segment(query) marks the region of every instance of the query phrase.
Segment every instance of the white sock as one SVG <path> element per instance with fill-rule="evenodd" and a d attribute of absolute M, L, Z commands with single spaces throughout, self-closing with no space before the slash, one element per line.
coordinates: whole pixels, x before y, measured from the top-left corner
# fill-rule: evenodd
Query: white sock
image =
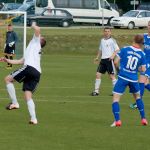
<path fill-rule="evenodd" d="M 6 85 L 8 93 L 13 104 L 18 104 L 18 101 L 17 101 L 15 89 L 13 83 L 9 83 Z"/>
<path fill-rule="evenodd" d="M 31 116 L 31 120 L 35 120 L 36 119 L 35 106 L 35 105 L 32 99 L 28 100 L 27 99 L 27 104 L 30 116 Z"/>
<path fill-rule="evenodd" d="M 100 83 L 101 85 L 101 79 L 96 79 L 95 82 L 95 92 L 98 93 L 99 93 Z"/>
<path fill-rule="evenodd" d="M 117 81 L 117 79 L 113 79 L 115 80 L 112 80 L 112 83 L 113 87 L 114 87 Z"/>

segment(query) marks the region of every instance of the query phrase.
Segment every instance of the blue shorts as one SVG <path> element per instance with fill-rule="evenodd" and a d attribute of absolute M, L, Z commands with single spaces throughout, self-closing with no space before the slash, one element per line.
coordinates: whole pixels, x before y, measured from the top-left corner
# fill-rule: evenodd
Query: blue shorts
<path fill-rule="evenodd" d="M 118 93 L 116 94 L 122 95 L 125 91 L 126 87 L 128 86 L 130 90 L 130 93 L 139 93 L 140 95 L 140 90 L 139 83 L 137 82 L 133 82 L 125 80 L 119 77 L 114 87 L 113 92 L 114 93 Z"/>
<path fill-rule="evenodd" d="M 149 79 L 150 77 L 150 67 L 146 69 L 148 70 L 145 71 L 145 77 L 146 75 Z"/>

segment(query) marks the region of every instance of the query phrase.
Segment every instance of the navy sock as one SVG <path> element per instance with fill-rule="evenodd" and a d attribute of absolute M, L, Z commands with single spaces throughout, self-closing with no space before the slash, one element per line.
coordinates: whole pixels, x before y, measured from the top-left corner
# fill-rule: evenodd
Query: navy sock
<path fill-rule="evenodd" d="M 140 89 L 140 94 L 142 98 L 143 96 L 145 87 L 144 83 L 139 83 Z"/>
<path fill-rule="evenodd" d="M 116 121 L 120 120 L 120 107 L 118 102 L 114 102 L 112 105 L 112 111 L 114 115 L 114 117 Z"/>
<path fill-rule="evenodd" d="M 143 99 L 137 99 L 136 102 L 137 106 L 141 116 L 141 118 L 145 118 L 144 104 L 142 100 Z"/>
<path fill-rule="evenodd" d="M 149 92 L 150 90 L 150 84 L 146 84 L 148 85 L 145 85 L 145 87 Z"/>

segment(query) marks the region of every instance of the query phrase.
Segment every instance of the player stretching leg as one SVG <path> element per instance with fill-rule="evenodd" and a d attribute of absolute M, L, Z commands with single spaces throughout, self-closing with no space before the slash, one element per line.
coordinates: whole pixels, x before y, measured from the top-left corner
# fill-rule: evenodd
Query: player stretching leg
<path fill-rule="evenodd" d="M 113 94 L 114 92 L 113 97 L 112 110 L 114 117 L 115 121 L 114 122 L 111 126 L 113 127 L 116 126 L 121 126 L 120 112 L 120 108 L 119 103 L 121 96 L 124 92 L 127 86 L 129 86 L 130 92 L 131 93 L 133 93 L 134 98 L 135 96 L 137 106 L 140 113 L 141 119 L 141 124 L 143 125 L 147 125 L 148 123 L 145 117 L 144 104 L 140 96 L 140 89 L 138 81 L 138 69 L 140 69 L 140 71 L 145 71 L 146 69 L 146 61 L 145 56 L 141 49 L 143 42 L 143 36 L 139 35 L 137 35 L 134 37 L 134 41 L 133 46 L 126 47 L 121 49 L 117 56 L 115 60 L 115 64 L 118 65 L 120 61 L 120 68 L 118 76 L 118 79 L 114 87 Z"/>
<path fill-rule="evenodd" d="M 114 86 L 116 82 L 115 71 L 113 60 L 116 54 L 119 50 L 119 48 L 116 42 L 111 36 L 111 29 L 107 27 L 104 30 L 104 38 L 102 38 L 100 43 L 99 50 L 97 56 L 94 60 L 94 64 L 95 63 L 97 64 L 100 57 L 101 57 L 101 60 L 97 69 L 96 75 L 95 86 L 94 90 L 91 95 L 94 96 L 98 96 L 99 94 L 99 90 L 101 83 L 101 77 L 103 73 L 104 75 L 106 71 L 108 72 L 109 76 L 112 81 L 113 86 Z"/>
<path fill-rule="evenodd" d="M 12 60 L 4 58 L 1 58 L 1 60 L 11 64 L 23 64 L 23 67 L 13 72 L 9 75 L 5 77 L 5 79 L 7 90 L 11 100 L 11 103 L 6 107 L 8 110 L 17 109 L 19 108 L 19 105 L 16 96 L 15 88 L 14 87 L 14 81 L 16 81 L 20 83 L 23 82 L 23 88 L 25 100 L 26 100 L 30 116 L 31 117 L 30 122 L 32 124 L 37 124 L 37 121 L 35 109 L 35 105 L 32 98 L 32 94 L 35 90 L 39 82 L 41 73 L 40 61 L 41 55 L 41 48 L 43 48 L 46 44 L 46 42 L 44 38 L 40 36 L 40 28 L 34 24 L 33 22 L 32 27 L 34 30 L 34 35 L 28 46 L 25 51 L 24 57 L 19 60 Z"/>

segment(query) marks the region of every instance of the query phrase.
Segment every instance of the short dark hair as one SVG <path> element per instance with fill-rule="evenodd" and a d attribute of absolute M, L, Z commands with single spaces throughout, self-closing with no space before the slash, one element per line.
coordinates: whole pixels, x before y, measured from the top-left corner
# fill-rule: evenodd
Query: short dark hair
<path fill-rule="evenodd" d="M 46 43 L 46 41 L 44 37 L 41 37 L 40 41 L 41 45 L 41 48 L 45 47 Z"/>
<path fill-rule="evenodd" d="M 9 25 L 8 23 L 8 26 L 12 26 L 11 22 Z"/>
<path fill-rule="evenodd" d="M 138 44 L 141 44 L 142 45 L 144 41 L 144 39 L 143 35 L 138 34 L 134 36 L 134 42 Z"/>
<path fill-rule="evenodd" d="M 104 31 L 108 29 L 109 30 L 113 29 L 109 27 L 104 27 Z"/>

